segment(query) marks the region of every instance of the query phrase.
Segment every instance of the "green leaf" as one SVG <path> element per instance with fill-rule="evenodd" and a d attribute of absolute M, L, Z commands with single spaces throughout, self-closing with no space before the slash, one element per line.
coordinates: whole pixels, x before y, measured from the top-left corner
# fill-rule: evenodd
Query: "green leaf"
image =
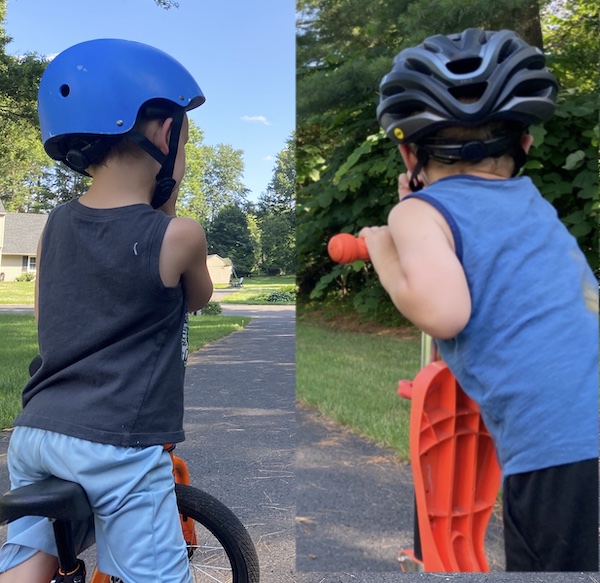
<path fill-rule="evenodd" d="M 589 184 L 581 189 L 577 194 L 578 198 L 585 199 L 592 199 L 596 198 L 597 199 L 599 195 L 598 186 L 597 184 Z"/>
<path fill-rule="evenodd" d="M 565 163 L 562 167 L 567 170 L 573 170 L 579 167 L 583 163 L 585 156 L 585 152 L 582 150 L 578 150 L 572 153 L 567 156 Z"/>
<path fill-rule="evenodd" d="M 544 167 L 544 165 L 538 160 L 531 159 L 529 160 L 528 160 L 524 167 L 529 170 L 534 169 L 540 169 Z"/>
<path fill-rule="evenodd" d="M 547 131 L 543 126 L 532 126 L 528 132 L 533 136 L 534 140 L 534 147 L 540 147 L 544 142 Z"/>
<path fill-rule="evenodd" d="M 315 182 L 319 181 L 320 177 L 320 171 L 316 169 L 312 169 L 309 173 L 308 176 L 311 181 Z"/>
<path fill-rule="evenodd" d="M 574 225 L 569 228 L 570 233 L 575 237 L 578 238 L 588 235 L 592 230 L 592 226 L 586 222 L 581 222 L 583 223 L 578 223 Z"/>
<path fill-rule="evenodd" d="M 333 183 L 337 184 L 340 180 L 360 159 L 364 155 L 369 154 L 374 146 L 379 142 L 381 138 L 380 134 L 368 135 L 364 142 L 357 148 L 353 151 L 347 159 L 337 171 L 334 177 Z"/>
<path fill-rule="evenodd" d="M 597 185 L 598 182 L 597 177 L 594 173 L 587 170 L 583 170 L 576 175 L 572 182 L 572 185 L 577 188 L 585 188 L 591 185 Z"/>

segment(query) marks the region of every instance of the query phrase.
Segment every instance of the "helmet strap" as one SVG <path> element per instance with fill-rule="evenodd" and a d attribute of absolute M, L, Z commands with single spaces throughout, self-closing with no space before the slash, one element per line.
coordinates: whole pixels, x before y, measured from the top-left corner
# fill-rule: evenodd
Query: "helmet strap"
<path fill-rule="evenodd" d="M 417 158 L 419 162 L 415 168 L 409 184 L 412 188 L 413 181 L 417 183 L 416 177 L 428 160 L 430 158 L 444 164 L 450 165 L 460 161 L 476 163 L 488 157 L 498 157 L 505 154 L 510 155 L 514 161 L 514 168 L 511 177 L 516 176 L 526 161 L 527 157 L 520 143 L 520 135 L 510 134 L 484 141 L 474 140 L 461 142 L 456 140 L 432 139 L 417 146 Z"/>
<path fill-rule="evenodd" d="M 417 192 L 421 190 L 424 186 L 422 182 L 419 178 L 419 174 L 426 164 L 430 156 L 428 152 L 424 149 L 419 146 L 416 151 L 417 163 L 411 173 L 411 176 L 409 180 L 409 187 L 412 192 Z"/>
<path fill-rule="evenodd" d="M 185 113 L 184 108 L 176 108 L 172 115 L 173 121 L 171 129 L 168 147 L 168 152 L 166 155 L 152 142 L 143 134 L 139 131 L 134 129 L 127 133 L 127 137 L 135 143 L 153 158 L 162 165 L 159 172 L 156 176 L 156 184 L 151 203 L 151 206 L 156 209 L 165 204 L 170 198 L 176 183 L 173 177 L 173 172 L 178 150 L 178 146 Z"/>

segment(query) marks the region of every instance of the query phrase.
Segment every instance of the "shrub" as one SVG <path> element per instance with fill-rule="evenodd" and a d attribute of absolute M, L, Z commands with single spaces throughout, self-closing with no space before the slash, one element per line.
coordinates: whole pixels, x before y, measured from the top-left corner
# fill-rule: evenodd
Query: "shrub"
<path fill-rule="evenodd" d="M 266 301 L 271 302 L 291 302 L 295 301 L 296 297 L 296 293 L 295 286 L 292 285 L 288 286 L 283 286 L 279 288 L 275 291 L 267 295 Z"/>
<path fill-rule="evenodd" d="M 210 316 L 215 315 L 220 315 L 222 312 L 222 308 L 219 302 L 210 301 L 206 305 L 201 311 L 201 315 L 206 315 Z"/>
<path fill-rule="evenodd" d="M 15 281 L 20 282 L 29 282 L 34 280 L 36 275 L 35 273 L 31 272 L 27 272 L 15 278 Z"/>

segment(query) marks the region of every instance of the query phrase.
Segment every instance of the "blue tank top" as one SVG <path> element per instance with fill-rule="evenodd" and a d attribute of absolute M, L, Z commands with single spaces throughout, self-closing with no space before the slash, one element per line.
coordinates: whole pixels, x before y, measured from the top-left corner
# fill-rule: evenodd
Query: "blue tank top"
<path fill-rule="evenodd" d="M 528 177 L 505 180 L 489 180 L 467 175 L 445 177 L 412 196 L 433 205 L 445 218 L 453 233 L 457 255 L 466 273 L 472 304 L 471 318 L 464 330 L 451 340 L 437 341 L 442 356 L 463 388 L 479 405 L 483 419 L 493 438 L 504 476 L 598 457 L 598 284 L 575 240 L 560 221 L 554 208 L 544 199 Z"/>
<path fill-rule="evenodd" d="M 142 204 L 110 209 L 86 208 L 76 200 L 56 208 L 50 215 L 43 236 L 39 278 L 39 309 L 38 334 L 42 364 L 23 391 L 23 410 L 14 424 L 49 430 L 96 442 L 125 446 L 160 445 L 183 440 L 183 389 L 186 346 L 182 344 L 186 313 L 182 287 L 168 288 L 163 285 L 159 272 L 159 255 L 164 235 L 171 218 Z"/>

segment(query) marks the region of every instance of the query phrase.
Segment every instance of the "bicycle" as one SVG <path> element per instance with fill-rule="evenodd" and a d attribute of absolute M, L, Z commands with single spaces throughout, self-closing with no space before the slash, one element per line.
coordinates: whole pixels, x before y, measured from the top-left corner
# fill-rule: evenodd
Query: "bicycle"
<path fill-rule="evenodd" d="M 216 498 L 190 484 L 189 469 L 183 459 L 174 454 L 175 444 L 164 445 L 172 460 L 178 509 L 194 582 L 247 583 L 259 583 L 259 566 L 257 554 L 252 539 L 241 522 L 231 510 Z M 86 583 L 85 563 L 82 559 L 78 559 L 73 534 L 73 523 L 92 519 L 93 513 L 84 490 L 80 485 L 54 477 L 9 491 L 0 497 L 0 523 L 4 524 L 25 516 L 43 516 L 52 521 L 58 553 L 59 569 L 51 583 Z M 124 583 L 119 579 L 99 572 L 96 566 L 89 583 Z M 36 368 L 32 361 L 30 372 Z"/>
<path fill-rule="evenodd" d="M 400 380 L 398 384 L 398 395 L 411 401 L 410 434 L 410 452 L 415 494 L 414 549 L 400 551 L 398 555 L 401 570 L 405 572 L 484 572 L 489 570 L 484 548 L 484 537 L 500 486 L 501 474 L 492 440 L 481 418 L 477 404 L 467 396 L 441 358 L 432 338 L 423 333 L 421 351 L 421 369 L 413 381 Z M 357 260 L 369 261 L 369 256 L 364 239 L 345 233 L 331 237 L 328 246 L 329 255 L 336 263 L 350 263 Z"/>

